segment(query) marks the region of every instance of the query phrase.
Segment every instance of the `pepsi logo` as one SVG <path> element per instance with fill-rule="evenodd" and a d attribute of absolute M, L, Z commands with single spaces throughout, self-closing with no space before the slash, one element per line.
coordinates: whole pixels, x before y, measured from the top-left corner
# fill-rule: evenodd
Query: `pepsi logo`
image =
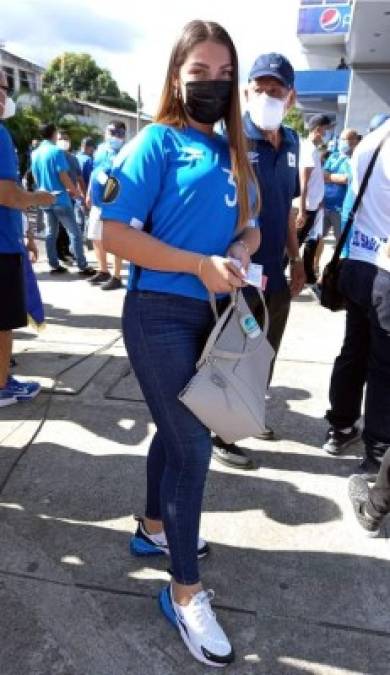
<path fill-rule="evenodd" d="M 340 11 L 336 8 L 330 8 L 323 11 L 320 17 L 320 25 L 321 29 L 327 32 L 331 32 L 336 30 L 341 26 L 342 19 Z"/>

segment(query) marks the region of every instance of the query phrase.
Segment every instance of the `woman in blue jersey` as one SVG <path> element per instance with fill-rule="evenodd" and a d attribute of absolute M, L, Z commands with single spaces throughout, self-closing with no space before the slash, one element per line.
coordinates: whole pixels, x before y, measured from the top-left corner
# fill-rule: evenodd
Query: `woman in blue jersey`
<path fill-rule="evenodd" d="M 165 84 L 155 123 L 148 126 L 119 153 L 105 192 L 103 211 L 104 230 L 103 239 L 105 249 L 134 263 L 135 268 L 125 302 L 123 317 L 124 338 L 128 354 L 157 428 L 148 454 L 146 512 L 131 543 L 132 553 L 142 555 L 165 552 L 171 556 L 172 583 L 160 593 L 160 606 L 165 615 L 178 629 L 190 652 L 201 662 L 220 667 L 234 660 L 233 649 L 210 607 L 210 593 L 203 590 L 199 578 L 198 559 L 207 553 L 208 545 L 198 538 L 203 491 L 210 460 L 212 445 L 209 431 L 178 401 L 178 395 L 195 373 L 195 365 L 213 324 L 213 316 L 208 299 L 209 292 L 226 294 L 243 285 L 243 275 L 228 258 L 238 258 L 245 269 L 260 243 L 260 232 L 253 225 L 258 206 L 251 187 L 256 185 L 247 159 L 239 102 L 237 54 L 230 37 L 222 27 L 215 23 L 194 21 L 186 25 L 172 52 Z M 214 133 L 214 124 L 224 120 L 227 138 Z"/>

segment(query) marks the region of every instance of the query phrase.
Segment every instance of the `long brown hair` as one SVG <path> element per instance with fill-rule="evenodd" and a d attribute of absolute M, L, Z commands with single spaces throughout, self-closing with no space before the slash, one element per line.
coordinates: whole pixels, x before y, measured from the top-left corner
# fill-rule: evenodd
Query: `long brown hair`
<path fill-rule="evenodd" d="M 186 24 L 172 51 L 164 86 L 157 113 L 155 117 L 156 122 L 182 128 L 188 125 L 188 119 L 180 96 L 176 96 L 175 83 L 179 70 L 191 52 L 197 44 L 209 40 L 223 45 L 227 47 L 231 55 L 233 69 L 232 78 L 232 91 L 229 109 L 224 119 L 229 142 L 232 170 L 237 187 L 239 213 L 238 230 L 242 229 L 247 225 L 248 221 L 258 213 L 260 206 L 260 197 L 258 184 L 247 156 L 247 144 L 243 133 L 239 94 L 239 88 L 238 59 L 235 47 L 227 31 L 217 23 L 195 20 Z M 251 204 L 249 193 L 251 183 L 256 196 L 255 205 Z"/>

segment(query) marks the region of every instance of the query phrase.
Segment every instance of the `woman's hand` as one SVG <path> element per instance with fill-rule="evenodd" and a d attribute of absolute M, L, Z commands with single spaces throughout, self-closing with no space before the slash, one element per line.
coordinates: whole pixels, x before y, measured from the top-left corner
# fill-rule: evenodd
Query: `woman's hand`
<path fill-rule="evenodd" d="M 249 251 L 243 241 L 239 241 L 232 243 L 227 252 L 227 256 L 239 260 L 241 264 L 245 271 L 248 269 L 251 259 Z"/>
<path fill-rule="evenodd" d="M 245 285 L 241 271 L 235 267 L 233 263 L 226 258 L 218 256 L 205 256 L 199 260 L 198 271 L 198 277 L 209 291 L 213 293 L 231 293 L 234 289 L 243 287 Z"/>

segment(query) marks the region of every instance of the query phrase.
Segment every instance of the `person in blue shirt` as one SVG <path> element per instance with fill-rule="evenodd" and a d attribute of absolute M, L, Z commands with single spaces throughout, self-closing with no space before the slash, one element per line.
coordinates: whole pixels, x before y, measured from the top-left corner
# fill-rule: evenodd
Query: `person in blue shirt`
<path fill-rule="evenodd" d="M 86 194 L 86 186 L 79 163 L 75 155 L 71 151 L 71 140 L 69 134 L 61 129 L 58 133 L 56 145 L 64 151 L 68 165 L 68 174 L 74 186 L 77 196 L 71 198 L 74 215 L 76 222 L 83 233 L 84 229 L 84 206 Z M 69 261 L 73 262 L 74 258 L 70 250 L 70 241 L 67 232 L 61 223 L 60 225 L 56 245 L 58 258 L 65 262 Z"/>
<path fill-rule="evenodd" d="M 342 211 L 347 192 L 349 182 L 351 178 L 350 159 L 354 150 L 361 138 L 357 131 L 353 129 L 347 128 L 342 131 L 337 146 L 325 161 L 323 166 L 324 172 L 325 189 L 324 198 L 324 220 L 323 224 L 322 235 L 318 240 L 314 260 L 314 268 L 318 278 L 320 267 L 320 260 L 324 247 L 324 239 L 332 229 L 337 241 L 341 233 Z"/>
<path fill-rule="evenodd" d="M 45 189 L 53 193 L 57 193 L 55 204 L 49 208 L 44 210 L 44 218 L 46 230 L 46 247 L 49 264 L 51 268 L 51 273 L 63 273 L 68 270 L 59 264 L 56 244 L 60 222 L 64 226 L 69 236 L 72 252 L 76 259 L 80 276 L 89 277 L 95 275 L 95 270 L 88 266 L 84 253 L 81 230 L 75 219 L 71 197 L 77 197 L 77 191 L 69 176 L 69 165 L 64 151 L 56 146 L 57 132 L 55 125 L 51 123 L 43 126 L 41 130 L 42 141 L 37 149 L 32 154 L 32 171 L 37 189 Z"/>
<path fill-rule="evenodd" d="M 350 162 L 350 158 L 359 141 L 360 137 L 357 131 L 353 129 L 344 129 L 341 133 L 337 151 L 331 154 L 324 164 L 325 193 L 324 198 L 324 237 L 332 227 L 336 240 L 340 235 L 341 213 L 349 182 L 351 177 Z"/>
<path fill-rule="evenodd" d="M 34 398 L 41 390 L 38 382 L 22 382 L 10 376 L 9 369 L 12 350 L 12 330 L 27 325 L 26 299 L 24 271 L 24 257 L 25 253 L 22 214 L 21 210 L 39 206 L 49 207 L 54 201 L 53 196 L 46 192 L 28 192 L 20 187 L 17 153 L 9 133 L 5 126 L 0 121 L 0 407 L 4 407 L 18 402 Z M 8 94 L 7 78 L 4 72 L 0 69 L 0 120 L 6 120 L 15 114 L 15 104 Z M 27 248 L 34 246 L 34 242 L 28 239 Z"/>
<path fill-rule="evenodd" d="M 253 261 L 262 265 L 267 281 L 265 296 L 270 322 L 268 339 L 277 355 L 285 328 L 290 308 L 291 297 L 301 292 L 305 279 L 302 261 L 300 257 L 295 224 L 292 212 L 292 199 L 300 195 L 299 174 L 299 138 L 294 130 L 282 124 L 283 117 L 295 101 L 294 82 L 294 71 L 288 60 L 279 53 L 260 54 L 251 68 L 246 92 L 248 109 L 243 120 L 244 132 L 248 140 L 250 158 L 262 195 L 262 207 L 259 219 L 262 237 L 261 248 L 253 255 Z M 227 444 L 217 437 L 214 442 L 214 458 L 227 465 L 248 469 L 254 468 L 251 461 L 240 447 L 233 444 Z M 257 295 L 248 288 L 247 298 L 258 321 L 262 324 L 262 309 Z M 287 283 L 285 272 L 285 262 L 286 250 L 289 258 L 291 282 Z M 273 430 L 268 428 L 261 437 L 270 441 L 274 436 Z"/>
<path fill-rule="evenodd" d="M 131 542 L 131 551 L 137 555 L 170 553 L 173 582 L 160 593 L 160 607 L 165 615 L 176 627 L 193 656 L 203 663 L 218 667 L 230 663 L 234 657 L 233 649 L 210 607 L 210 597 L 201 587 L 197 560 L 208 552 L 207 544 L 198 538 L 203 492 L 212 450 L 210 432 L 177 398 L 196 371 L 196 364 L 214 322 L 209 297 L 209 292 L 227 294 L 243 285 L 243 274 L 229 258 L 237 258 L 246 269 L 260 242 L 260 232 L 253 222 L 257 209 L 251 192 L 257 193 L 254 176 L 247 158 L 240 115 L 237 54 L 230 37 L 222 27 L 212 22 L 194 21 L 187 24 L 173 50 L 155 123 L 148 126 L 119 152 L 105 190 L 103 213 L 103 243 L 106 249 L 130 261 L 136 266 L 130 280 L 123 313 L 124 338 L 128 354 L 157 428 L 148 454 L 146 511 Z M 214 124 L 223 119 L 227 130 L 226 138 L 214 132 Z"/>
<path fill-rule="evenodd" d="M 91 285 L 99 285 L 102 290 L 115 290 L 122 287 L 121 274 L 122 261 L 120 257 L 114 255 L 114 272 L 112 277 L 108 270 L 107 254 L 102 245 L 101 237 L 102 233 L 101 210 L 104 188 L 111 172 L 113 161 L 125 142 L 126 134 L 126 124 L 118 119 L 107 124 L 104 142 L 99 145 L 94 156 L 93 171 L 91 175 L 89 191 L 89 203 L 91 207 L 88 229 L 88 239 L 92 241 L 99 268 L 96 274 L 90 280 Z"/>
<path fill-rule="evenodd" d="M 82 174 L 85 185 L 88 190 L 90 178 L 93 168 L 93 156 L 96 149 L 96 145 L 92 137 L 85 137 L 81 142 L 80 151 L 76 154 L 76 158 L 79 164 Z"/>

